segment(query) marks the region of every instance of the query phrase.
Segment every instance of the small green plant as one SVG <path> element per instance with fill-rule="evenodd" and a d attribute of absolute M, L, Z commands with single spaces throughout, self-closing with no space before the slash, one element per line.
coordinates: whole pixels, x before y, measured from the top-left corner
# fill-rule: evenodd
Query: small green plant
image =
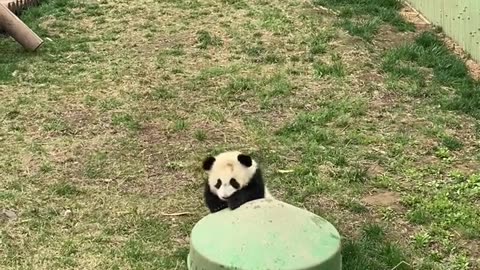
<path fill-rule="evenodd" d="M 85 166 L 85 175 L 89 178 L 93 179 L 98 178 L 100 178 L 104 176 L 104 166 L 106 165 L 107 161 L 107 154 L 104 152 L 98 152 L 94 153 L 89 157 L 87 162 Z"/>
<path fill-rule="evenodd" d="M 358 165 L 350 168 L 342 169 L 341 176 L 343 178 L 348 182 L 351 183 L 363 183 L 367 181 L 369 177 L 367 171 L 367 169 Z"/>
<path fill-rule="evenodd" d="M 317 61 L 313 66 L 316 76 L 320 77 L 329 76 L 340 78 L 345 76 L 345 69 L 343 64 L 340 59 L 334 59 L 334 57 L 332 57 L 332 63 L 330 64 L 321 61 Z"/>
<path fill-rule="evenodd" d="M 257 90 L 258 85 L 255 81 L 254 79 L 247 77 L 240 77 L 238 78 L 232 78 L 230 82 L 227 87 L 226 91 L 229 93 L 236 94 L 240 94 L 244 92 L 249 92 Z"/>
<path fill-rule="evenodd" d="M 100 107 L 102 110 L 103 111 L 108 111 L 119 108 L 123 103 L 119 100 L 114 98 L 110 98 L 108 99 L 107 99 L 100 101 Z"/>
<path fill-rule="evenodd" d="M 187 129 L 188 125 L 186 121 L 182 119 L 179 119 L 174 122 L 174 128 L 173 126 L 174 131 L 181 131 Z"/>
<path fill-rule="evenodd" d="M 257 45 L 250 46 L 244 49 L 245 53 L 249 56 L 253 58 L 258 58 L 264 54 L 265 52 L 266 54 L 266 50 L 261 44 L 257 44 Z"/>
<path fill-rule="evenodd" d="M 451 156 L 451 154 L 450 150 L 446 147 L 437 147 L 435 151 L 435 155 L 440 158 L 445 160 L 450 158 Z"/>
<path fill-rule="evenodd" d="M 223 41 L 218 37 L 216 36 L 212 36 L 209 31 L 204 30 L 202 30 L 197 32 L 197 39 L 198 47 L 201 49 L 206 49 L 211 46 L 215 47 L 217 46 L 221 46 L 223 45 Z"/>
<path fill-rule="evenodd" d="M 285 15 L 283 11 L 277 8 L 273 7 L 274 8 L 271 7 L 264 9 L 262 13 L 263 17 L 262 20 L 262 26 L 268 30 L 269 30 L 275 33 L 282 33 L 289 32 L 293 30 L 292 25 L 292 21 L 287 17 Z"/>
<path fill-rule="evenodd" d="M 206 135 L 205 131 L 201 130 L 197 130 L 196 132 L 195 130 L 195 135 L 194 135 L 197 140 L 200 141 L 205 141 L 207 137 L 207 133 Z"/>
<path fill-rule="evenodd" d="M 370 19 L 354 21 L 349 19 L 345 19 L 342 23 L 342 27 L 350 34 L 356 36 L 358 36 L 369 42 L 371 41 L 376 34 L 380 25 L 380 20 L 376 18 L 372 19 Z"/>
<path fill-rule="evenodd" d="M 432 241 L 432 237 L 426 232 L 422 232 L 415 235 L 414 234 L 413 241 L 416 248 L 424 248 L 428 246 L 431 242 Z"/>
<path fill-rule="evenodd" d="M 46 131 L 55 132 L 63 134 L 68 134 L 71 130 L 71 128 L 69 124 L 60 118 L 51 118 L 46 121 L 43 126 Z"/>
<path fill-rule="evenodd" d="M 453 137 L 449 136 L 443 136 L 442 139 L 442 144 L 451 151 L 454 151 L 459 150 L 463 147 L 463 143 L 457 139 Z"/>
<path fill-rule="evenodd" d="M 368 211 L 368 208 L 359 202 L 355 200 L 349 200 L 342 203 L 342 206 L 346 208 L 350 211 L 354 213 L 363 213 Z"/>
<path fill-rule="evenodd" d="M 154 100 L 165 100 L 170 99 L 175 97 L 175 94 L 169 89 L 165 87 L 160 86 L 155 88 L 154 88 L 150 95 Z"/>
<path fill-rule="evenodd" d="M 267 64 L 280 64 L 285 62 L 285 58 L 279 54 L 270 53 L 266 55 L 265 55 L 263 59 L 263 63 L 264 62 Z"/>
<path fill-rule="evenodd" d="M 127 128 L 133 131 L 138 130 L 142 127 L 141 126 L 139 122 L 130 114 L 126 113 L 115 113 L 112 117 L 112 124 L 115 126 L 119 126 Z"/>
<path fill-rule="evenodd" d="M 163 52 L 164 55 L 176 56 L 177 57 L 185 55 L 186 53 L 182 45 L 177 45 L 172 48 Z"/>
<path fill-rule="evenodd" d="M 322 32 L 312 36 L 310 42 L 310 53 L 314 55 L 318 54 L 322 54 L 326 52 L 328 43 L 330 41 L 333 39 L 333 35 L 329 32 Z"/>
<path fill-rule="evenodd" d="M 82 192 L 79 190 L 73 185 L 69 183 L 63 182 L 60 183 L 58 183 L 52 187 L 53 192 L 57 195 L 66 197 L 80 194 Z"/>

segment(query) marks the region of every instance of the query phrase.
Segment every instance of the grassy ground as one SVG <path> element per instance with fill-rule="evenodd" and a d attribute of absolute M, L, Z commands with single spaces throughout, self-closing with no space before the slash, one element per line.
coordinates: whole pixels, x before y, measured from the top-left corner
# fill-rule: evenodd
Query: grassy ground
<path fill-rule="evenodd" d="M 228 149 L 239 149 L 253 154 L 264 166 L 268 185 L 277 198 L 324 216 L 337 226 L 344 238 L 344 269 L 478 269 L 480 238 L 480 159 L 478 139 L 480 132 L 480 84 L 469 77 L 464 64 L 448 52 L 434 32 L 420 33 L 398 16 L 398 1 L 352 0 L 274 1 L 254 0 L 179 0 L 99 1 L 47 0 L 43 6 L 29 10 L 22 18 L 47 41 L 38 53 L 26 53 L 10 39 L 0 39 L 0 49 L 7 57 L 0 58 L 0 208 L 12 211 L 1 214 L 0 263 L 2 269 L 185 269 L 189 233 L 194 223 L 208 212 L 202 201 L 202 172 L 199 164 L 205 155 Z M 170 217 L 164 213 L 186 212 L 191 214 Z M 339 14 L 335 16 L 319 7 L 325 7 Z"/>

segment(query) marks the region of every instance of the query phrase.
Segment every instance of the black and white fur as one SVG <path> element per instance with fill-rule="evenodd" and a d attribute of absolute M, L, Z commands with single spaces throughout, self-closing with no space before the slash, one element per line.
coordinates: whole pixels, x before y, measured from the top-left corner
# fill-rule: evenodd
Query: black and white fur
<path fill-rule="evenodd" d="M 260 168 L 256 161 L 249 156 L 237 151 L 228 151 L 220 154 L 214 157 L 210 156 L 204 159 L 203 164 L 203 170 L 208 174 L 208 179 L 205 184 L 204 196 L 205 202 L 211 213 L 219 211 L 228 207 L 232 210 L 236 209 L 246 202 L 271 196 L 265 186 Z"/>

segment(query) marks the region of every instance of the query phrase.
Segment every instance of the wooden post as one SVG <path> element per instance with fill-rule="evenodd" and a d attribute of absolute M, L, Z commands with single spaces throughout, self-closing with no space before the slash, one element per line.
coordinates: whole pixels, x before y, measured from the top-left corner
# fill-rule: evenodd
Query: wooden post
<path fill-rule="evenodd" d="M 30 51 L 34 51 L 43 44 L 43 40 L 37 35 L 24 23 L 13 13 L 4 5 L 0 3 L 0 27 L 26 49 Z"/>

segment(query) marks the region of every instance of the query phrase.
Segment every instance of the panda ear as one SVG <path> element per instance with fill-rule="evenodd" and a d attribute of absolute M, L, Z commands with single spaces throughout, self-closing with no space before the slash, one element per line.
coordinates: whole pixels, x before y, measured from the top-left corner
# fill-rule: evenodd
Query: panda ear
<path fill-rule="evenodd" d="M 215 158 L 211 156 L 210 156 L 206 158 L 205 158 L 202 165 L 203 169 L 203 170 L 208 171 L 212 168 L 214 161 L 215 163 Z"/>
<path fill-rule="evenodd" d="M 237 158 L 240 163 L 245 166 L 248 167 L 252 166 L 252 158 L 250 156 L 242 154 L 239 154 Z"/>

